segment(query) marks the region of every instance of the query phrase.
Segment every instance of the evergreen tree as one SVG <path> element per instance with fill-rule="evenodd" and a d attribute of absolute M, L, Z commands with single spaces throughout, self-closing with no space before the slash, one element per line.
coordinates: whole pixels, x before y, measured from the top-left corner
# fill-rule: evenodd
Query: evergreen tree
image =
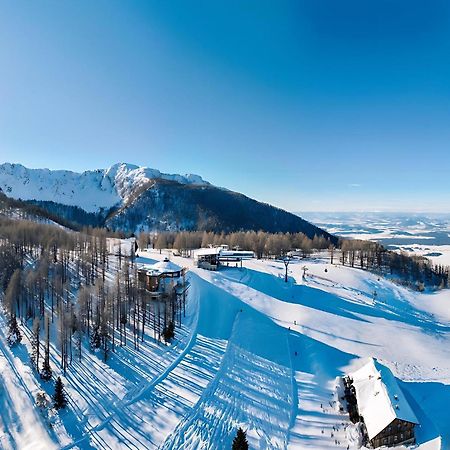
<path fill-rule="evenodd" d="M 33 322 L 32 339 L 31 343 L 32 347 L 32 352 L 31 357 L 33 365 L 35 366 L 37 370 L 39 370 L 40 348 L 40 320 L 37 316 Z"/>
<path fill-rule="evenodd" d="M 248 440 L 247 442 L 246 432 L 241 428 L 239 428 L 235 437 L 233 441 L 232 448 L 232 450 L 247 450 L 249 449 Z"/>
<path fill-rule="evenodd" d="M 44 381 L 49 381 L 52 377 L 52 370 L 50 364 L 50 336 L 49 319 L 50 318 L 46 317 L 46 326 L 47 330 L 46 343 L 45 348 L 44 359 L 40 376 Z"/>
<path fill-rule="evenodd" d="M 80 329 L 76 330 L 74 334 L 75 344 L 76 355 L 81 362 L 82 358 L 82 333 Z"/>
<path fill-rule="evenodd" d="M 165 341 L 168 342 L 175 337 L 175 326 L 173 322 L 174 321 L 170 321 L 166 327 L 164 328 L 163 333 L 162 332 Z"/>
<path fill-rule="evenodd" d="M 104 362 L 106 362 L 108 358 L 109 352 L 109 341 L 110 337 L 108 331 L 108 327 L 106 322 L 103 322 L 100 329 L 100 336 L 101 344 L 103 351 L 103 358 Z"/>
<path fill-rule="evenodd" d="M 53 400 L 54 408 L 58 410 L 61 409 L 65 408 L 67 404 L 67 401 L 66 396 L 64 390 L 64 386 L 60 377 L 59 376 L 55 382 L 55 391 L 53 396 Z"/>
<path fill-rule="evenodd" d="M 22 336 L 19 329 L 15 315 L 12 315 L 12 316 L 9 323 L 9 329 L 7 339 L 9 346 L 13 346 L 20 343 L 22 339 Z"/>
<path fill-rule="evenodd" d="M 100 348 L 102 343 L 101 340 L 101 336 L 99 330 L 99 325 L 94 325 L 92 333 L 90 337 L 90 347 L 92 351 L 94 351 Z"/>
<path fill-rule="evenodd" d="M 49 356 L 46 347 L 45 351 L 44 362 L 43 360 L 42 369 L 40 375 L 41 379 L 45 381 L 49 381 L 52 377 L 52 371 L 49 360 Z"/>

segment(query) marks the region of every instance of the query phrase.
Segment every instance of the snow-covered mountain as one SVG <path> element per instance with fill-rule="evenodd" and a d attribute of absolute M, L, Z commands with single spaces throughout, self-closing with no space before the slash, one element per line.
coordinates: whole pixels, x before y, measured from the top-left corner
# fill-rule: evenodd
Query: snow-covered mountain
<path fill-rule="evenodd" d="M 166 180 L 188 185 L 209 185 L 200 176 L 191 174 L 183 175 L 162 173 L 158 170 L 129 164 L 121 163 L 116 164 L 107 169 L 92 170 L 79 173 L 65 170 L 29 169 L 20 164 L 5 163 L 0 166 L 0 190 L 10 197 L 25 200 L 49 201 L 61 204 L 80 207 L 87 212 L 94 213 L 124 204 L 133 193 L 151 180 Z"/>
<path fill-rule="evenodd" d="M 260 230 L 270 232 L 301 232 L 310 237 L 323 236 L 336 244 L 337 238 L 297 216 L 281 209 L 252 199 L 242 194 L 214 186 L 197 175 L 179 175 L 162 173 L 158 170 L 121 163 L 108 168 L 77 173 L 65 170 L 29 169 L 19 164 L 0 164 L 0 192 L 11 198 L 35 205 L 46 212 L 54 220 L 59 218 L 65 224 L 78 228 L 84 226 L 103 226 L 114 230 L 126 232 L 194 230 L 224 232 L 247 230 Z"/>

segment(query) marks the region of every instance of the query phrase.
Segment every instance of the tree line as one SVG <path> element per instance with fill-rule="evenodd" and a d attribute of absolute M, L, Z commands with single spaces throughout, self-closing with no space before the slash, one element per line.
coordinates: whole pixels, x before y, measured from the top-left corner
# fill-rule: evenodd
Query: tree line
<path fill-rule="evenodd" d="M 183 254 L 188 254 L 195 249 L 221 245 L 227 245 L 231 248 L 236 248 L 248 250 L 252 250 L 255 254 L 257 258 L 266 258 L 283 255 L 292 250 L 301 250 L 305 255 L 309 255 L 314 249 L 327 249 L 331 244 L 329 240 L 321 236 L 315 236 L 312 240 L 302 233 L 270 233 L 261 231 L 257 232 L 253 231 L 226 233 L 203 232 L 197 231 L 192 232 L 185 231 L 181 232 L 140 233 L 138 239 L 140 249 L 150 247 L 158 249 L 176 249 Z"/>
<path fill-rule="evenodd" d="M 312 240 L 302 233 L 269 233 L 261 231 L 257 232 L 252 231 L 228 233 L 200 232 L 184 232 L 140 233 L 138 240 L 140 248 L 175 249 L 183 255 L 189 256 L 194 249 L 203 248 L 211 246 L 227 245 L 231 248 L 235 248 L 253 251 L 258 259 L 265 258 L 281 258 L 292 254 L 306 258 L 314 252 L 327 250 L 331 264 L 340 264 L 371 271 L 383 275 L 387 275 L 408 286 L 422 290 L 426 288 L 449 288 L 449 267 L 441 265 L 435 265 L 425 257 L 410 255 L 405 252 L 396 252 L 388 250 L 382 245 L 374 241 L 341 239 L 336 246 L 322 236 L 315 236 Z"/>
<path fill-rule="evenodd" d="M 383 275 L 389 276 L 404 285 L 415 288 L 421 291 L 428 287 L 433 289 L 438 288 L 440 289 L 449 287 L 449 282 L 450 270 L 448 266 L 438 265 L 433 264 L 431 260 L 421 256 L 407 254 L 406 252 L 395 252 L 387 249 L 382 245 L 376 242 L 361 240 L 342 240 L 340 244 L 340 255 L 339 260 L 343 265 L 347 265 L 364 269 Z"/>

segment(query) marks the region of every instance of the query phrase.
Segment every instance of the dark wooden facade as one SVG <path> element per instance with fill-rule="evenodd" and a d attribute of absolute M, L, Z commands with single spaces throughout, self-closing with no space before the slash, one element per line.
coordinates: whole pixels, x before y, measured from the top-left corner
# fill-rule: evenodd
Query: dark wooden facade
<path fill-rule="evenodd" d="M 186 278 L 187 269 L 183 268 L 178 271 L 161 273 L 143 268 L 138 270 L 138 283 L 142 296 L 142 313 L 144 318 L 142 322 L 142 335 L 144 335 L 144 323 L 151 325 L 154 331 L 154 338 L 160 341 L 170 322 L 181 327 L 182 318 L 186 312 L 186 296 L 189 286 L 189 282 Z"/>
<path fill-rule="evenodd" d="M 396 418 L 394 421 L 370 441 L 373 448 L 376 448 L 382 446 L 388 446 L 388 447 L 400 445 L 409 445 L 415 443 L 415 424 L 413 423 L 402 420 Z"/>
<path fill-rule="evenodd" d="M 159 288 L 159 277 L 155 275 L 156 276 L 152 276 L 145 270 L 138 270 L 138 279 L 140 287 L 148 291 L 153 292 L 157 292 Z"/>
<path fill-rule="evenodd" d="M 184 277 L 185 273 L 185 269 L 180 269 L 182 270 L 176 272 L 158 273 L 146 270 L 147 269 L 138 269 L 138 279 L 140 287 L 148 291 L 148 292 L 157 294 L 158 293 L 162 295 L 165 293 L 162 289 L 163 285 L 165 279 L 176 279 Z"/>

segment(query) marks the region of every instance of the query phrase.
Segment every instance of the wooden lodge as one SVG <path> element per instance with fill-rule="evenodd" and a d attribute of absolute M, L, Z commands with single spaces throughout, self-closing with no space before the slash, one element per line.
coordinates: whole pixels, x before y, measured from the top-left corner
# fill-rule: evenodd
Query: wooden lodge
<path fill-rule="evenodd" d="M 171 321 L 175 325 L 176 322 L 180 325 L 186 310 L 186 294 L 189 287 L 189 283 L 186 279 L 186 275 L 187 269 L 182 268 L 167 259 L 163 260 L 153 265 L 144 265 L 138 268 L 137 272 L 139 289 L 143 292 L 145 298 L 147 299 L 145 309 L 148 309 L 149 319 L 155 331 L 155 338 L 161 339 L 161 335 Z"/>
<path fill-rule="evenodd" d="M 140 287 L 144 289 L 155 297 L 161 297 L 168 296 L 172 294 L 176 286 L 180 287 L 186 285 L 185 275 L 187 270 L 178 266 L 167 259 L 154 265 L 150 266 L 144 266 L 138 269 L 138 279 Z"/>
<path fill-rule="evenodd" d="M 371 358 L 363 367 L 344 378 L 345 398 L 352 423 L 362 422 L 366 431 L 365 445 L 374 448 L 384 446 L 391 447 L 401 445 L 410 445 L 415 443 L 415 427 L 419 422 L 406 399 L 397 381 L 389 369 Z"/>

